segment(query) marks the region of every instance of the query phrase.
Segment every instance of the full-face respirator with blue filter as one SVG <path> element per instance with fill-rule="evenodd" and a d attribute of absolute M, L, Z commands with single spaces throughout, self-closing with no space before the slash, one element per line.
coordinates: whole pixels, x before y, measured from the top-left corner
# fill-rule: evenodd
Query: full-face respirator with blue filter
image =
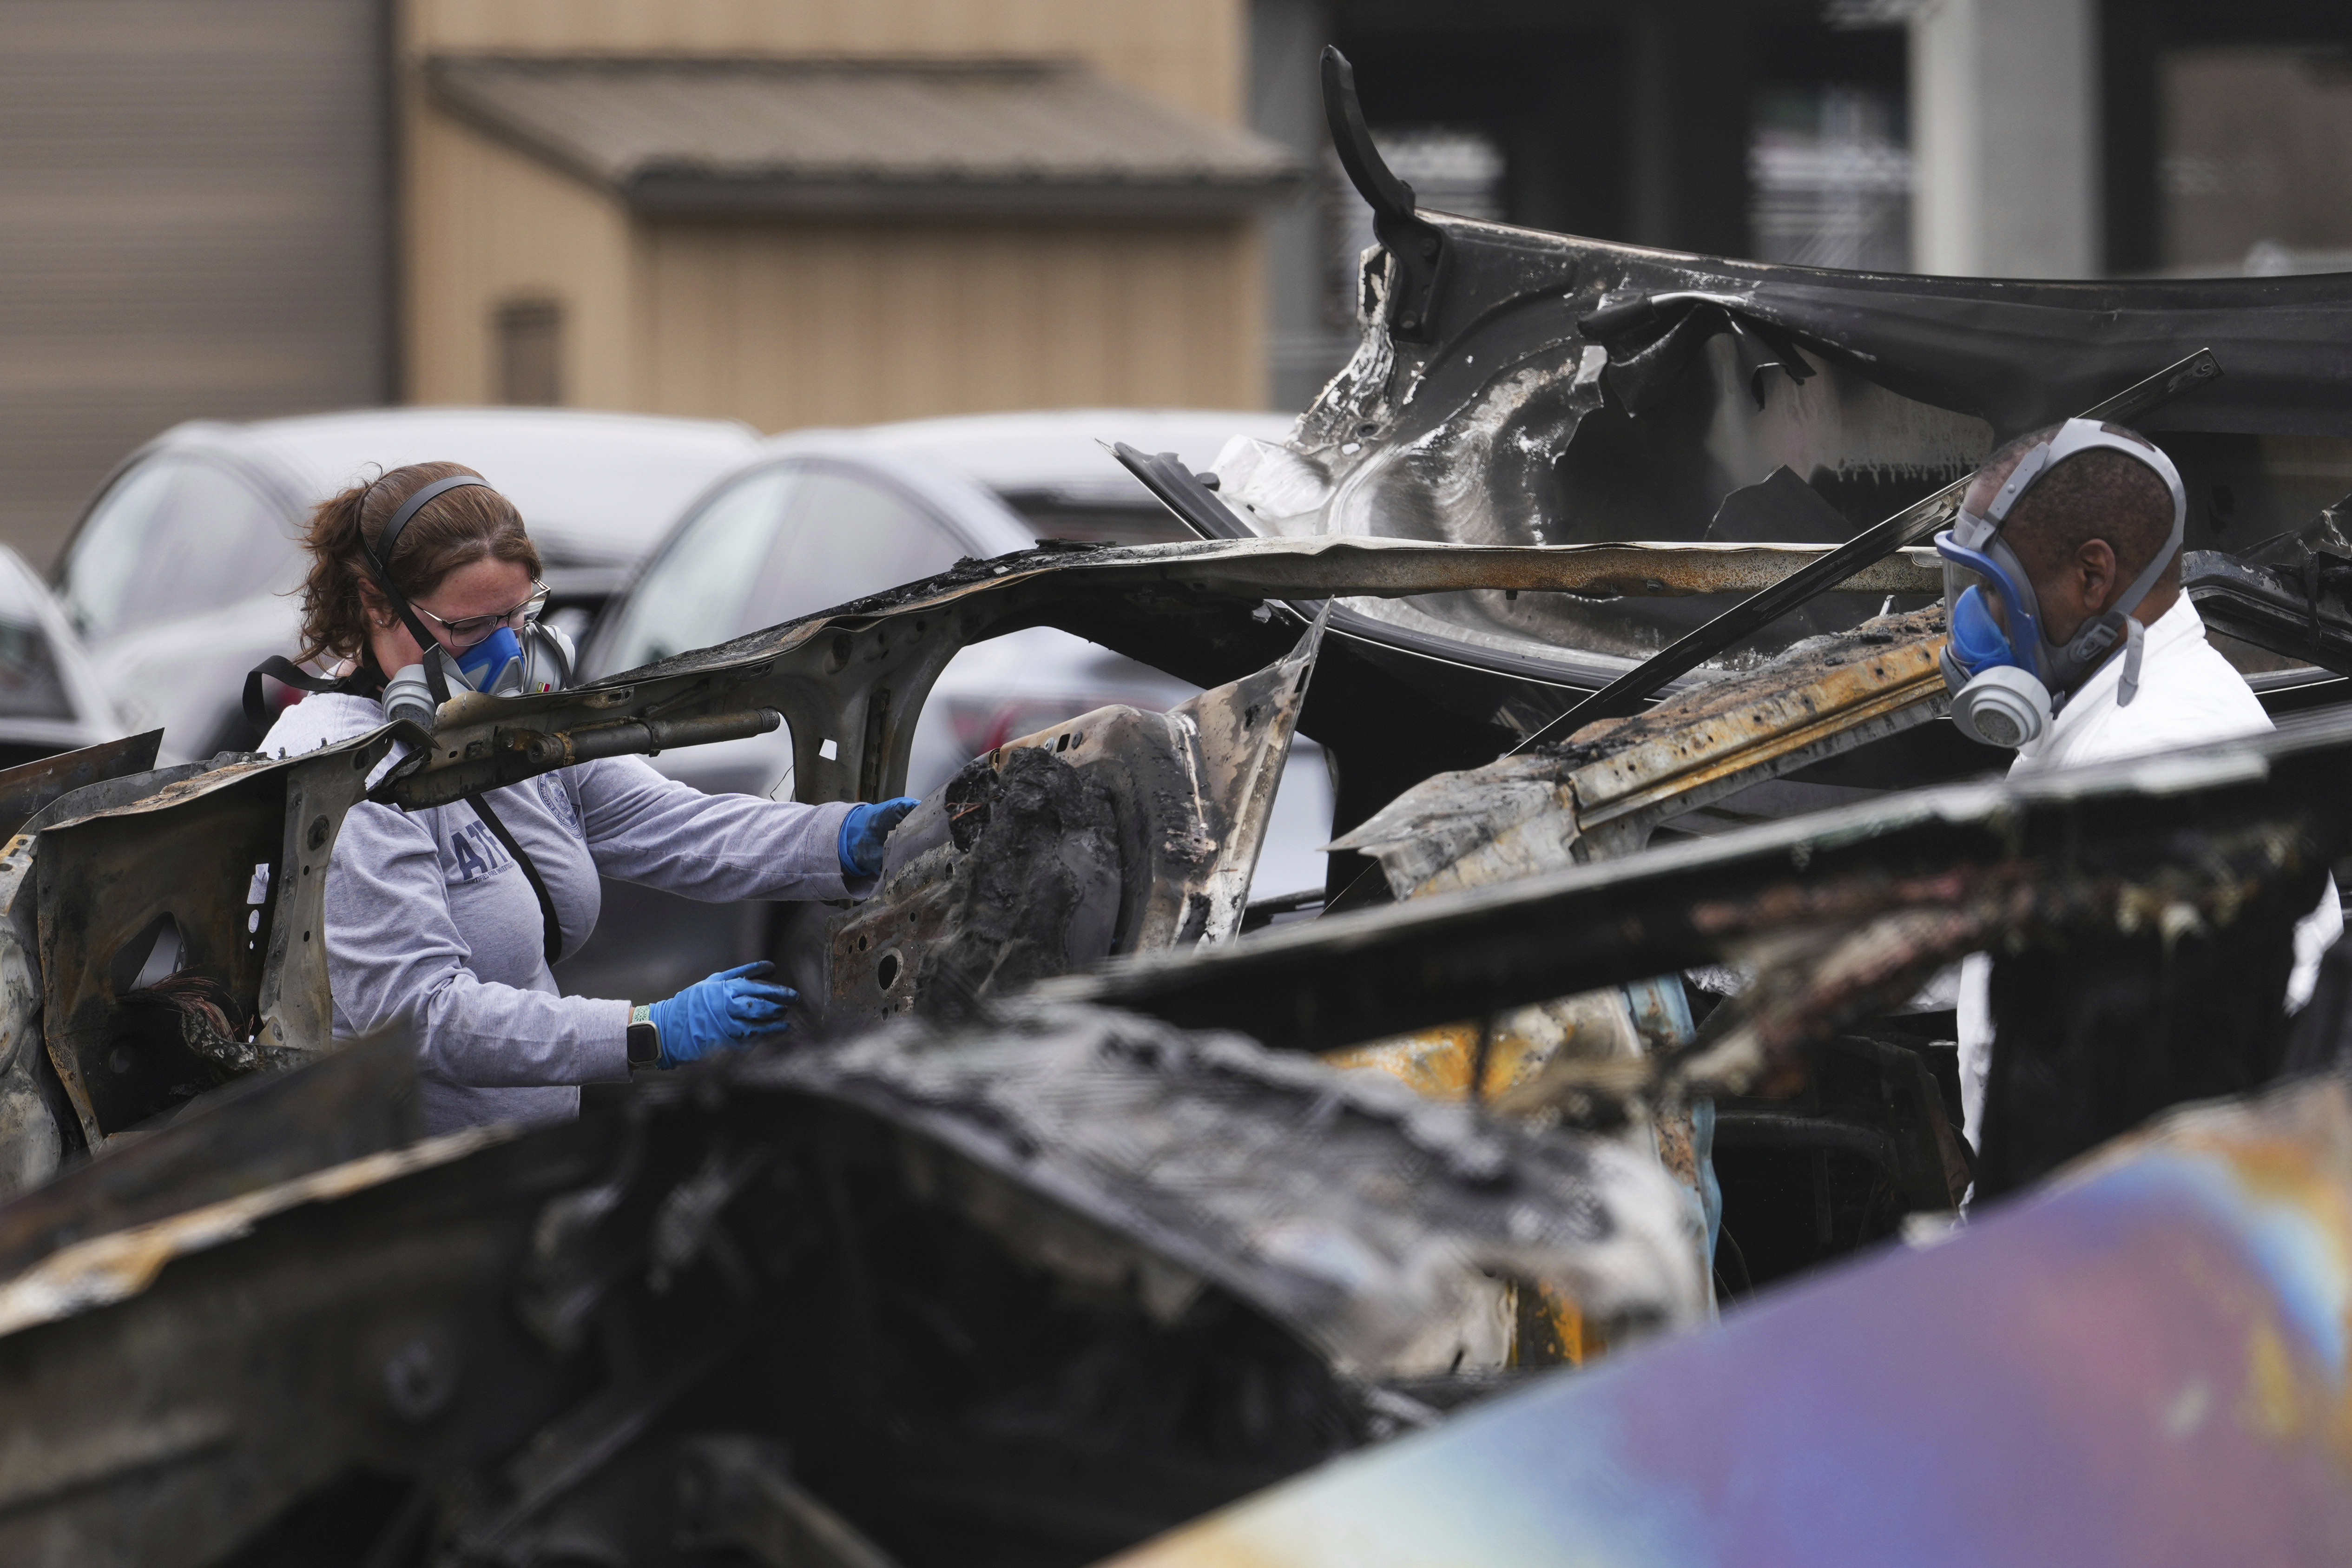
<path fill-rule="evenodd" d="M 2081 684 L 2122 644 L 2125 661 L 2116 692 L 2119 706 L 2132 703 L 2137 693 L 2145 629 L 2131 615 L 2154 588 L 2184 541 L 2186 493 L 2175 466 L 2160 449 L 2132 432 L 2077 417 L 2024 454 L 1981 515 L 1962 508 L 1955 527 L 1934 538 L 1943 565 L 1949 638 L 1938 659 L 1953 700 L 1952 719 L 1966 736 L 1989 745 L 2015 749 L 2037 740 Z M 2084 622 L 2063 645 L 2047 637 L 2030 575 L 2000 531 L 2021 498 L 2063 459 L 2096 448 L 2119 451 L 2147 467 L 2166 483 L 2174 508 L 2168 540 L 2110 606 Z"/>

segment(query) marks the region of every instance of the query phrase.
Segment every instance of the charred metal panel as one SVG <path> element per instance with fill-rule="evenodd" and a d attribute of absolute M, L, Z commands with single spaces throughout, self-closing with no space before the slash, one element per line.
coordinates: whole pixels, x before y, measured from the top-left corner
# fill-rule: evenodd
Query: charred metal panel
<path fill-rule="evenodd" d="M 1129 875 L 1119 812 L 1100 763 L 1115 756 L 1121 776 L 1160 786 L 1141 804 L 1174 803 L 1183 781 L 1157 716 L 1112 708 L 1082 716 L 1060 738 L 1083 737 L 1090 750 L 1066 758 L 1047 745 L 1015 743 L 970 763 L 893 834 L 891 868 L 878 894 L 833 922 L 825 1025 L 838 1031 L 908 1011 L 944 1020 L 967 1018 L 992 994 L 1088 965 L 1114 951 L 1129 905 L 1148 900 L 1155 885 L 1140 864 Z M 1183 826 L 1148 818 L 1129 825 L 1150 848 L 1166 846 L 1169 827 Z"/>
<path fill-rule="evenodd" d="M 1258 534 L 1444 540 L 1482 546 L 1704 538 L 1738 496 L 1773 482 L 1813 493 L 1803 512 L 1841 514 L 1845 539 L 1904 512 L 1969 473 L 2000 439 L 2089 408 L 2175 364 L 2184 349 L 2209 348 L 2191 394 L 2133 415 L 2180 463 L 2191 499 L 2189 546 L 2227 550 L 2292 526 L 2352 486 L 2352 424 L 2336 388 L 2344 343 L 2352 337 L 2352 284 L 2344 278 L 2067 284 L 1863 274 L 1679 254 L 1417 211 L 1412 195 L 1360 138 L 1351 87 L 1336 69 L 1326 77 L 1327 109 L 1350 176 L 1384 225 L 1361 274 L 1359 350 L 1281 444 L 1239 440 L 1220 456 L 1213 477 L 1220 508 Z M 1475 589 L 1349 606 L 1394 642 L 1450 642 L 1491 658 L 1580 656 L 1608 682 L 1732 608 L 1730 602 L 1529 598 Z M 1752 654 L 1835 626 L 1814 615 L 1747 627 Z M 1692 655 L 1741 664 L 1727 640 Z M 1907 519 L 1913 542 L 1936 524 L 1931 511 Z"/>
<path fill-rule="evenodd" d="M 1478 1315 L 1498 1276 L 1568 1289 L 1623 1334 L 1691 1321 L 1702 1299 L 1663 1174 L 1604 1141 L 1539 1136 L 1489 1121 L 1466 1107 L 1435 1105 L 1385 1078 L 1340 1074 L 1237 1037 L 1188 1037 L 1138 1019 L 1054 1010 L 1013 1013 L 999 1031 L 936 1041 L 904 1025 L 832 1052 L 786 1054 L 748 1071 L 753 1079 L 798 1084 L 859 1105 L 901 1104 L 892 1114 L 987 1169 L 1019 1176 L 1018 1187 L 1054 1193 L 1074 1217 L 1056 1220 L 1014 1192 L 963 1179 L 940 1187 L 1006 1241 L 1109 1289 L 1136 1269 L 1160 1310 L 1176 1317 L 1204 1283 L 1244 1295 L 1356 1377 L 1399 1378 L 1500 1364 L 1500 1336 L 1480 1342 Z"/>
<path fill-rule="evenodd" d="M 311 1074 L 256 1074 L 200 1099 L 171 1123 L 174 1135 L 125 1140 L 100 1160 L 82 1163 L 15 1202 L 0 1205 L 0 1278 L 13 1277 L 58 1248 L 90 1235 L 120 1230 L 277 1185 L 301 1175 L 413 1142 L 422 1134 L 414 1050 L 405 1041 L 378 1040 L 355 1044 L 329 1055 Z"/>
<path fill-rule="evenodd" d="M 2280 1063 L 2289 934 L 2352 834 L 2352 715 L 2339 709 L 2225 745 L 2042 777 L 1928 790 L 1601 863 L 1266 931 L 1224 952 L 1140 958 L 1114 971 L 1046 983 L 1041 994 L 1142 1010 L 1190 1027 L 1244 1026 L 1267 1042 L 1318 1050 L 1708 963 L 1739 963 L 1757 975 L 1735 1003 L 1717 1010 L 1693 1047 L 1661 1060 L 1657 1096 L 1792 1086 L 1810 1044 L 1899 1003 L 1960 953 L 1995 950 L 1994 1014 L 2000 1036 L 1979 1194 L 2001 1192 L 2181 1099 L 2259 1085 Z"/>
<path fill-rule="evenodd" d="M 1319 625 L 1282 661 L 1158 714 L 1124 708 L 1102 709 L 999 747 L 969 764 L 894 832 L 879 893 L 832 923 L 824 1021 L 833 1029 L 909 1011 L 950 1020 L 967 1018 L 982 999 L 1113 955 L 1223 941 L 1236 931 L 1319 643 Z"/>
<path fill-rule="evenodd" d="M 2352 516 L 2352 496 L 2347 496 L 2302 528 L 2255 545 L 2237 556 L 2215 551 L 2188 552 L 2182 561 L 2183 586 L 2209 626 L 2258 647 L 2342 674 L 2352 674 L 2352 542 L 2342 530 L 2346 519 Z"/>
<path fill-rule="evenodd" d="M 1657 823 L 1940 716 L 1949 700 L 1936 659 L 1943 641 L 1942 607 L 1936 606 L 1801 644 L 1756 673 L 1696 688 L 1632 720 L 1601 721 L 1561 744 L 1529 751 L 1464 773 L 1440 774 L 1410 790 L 1337 844 L 1379 858 L 1397 897 L 1483 884 L 1639 848 Z"/>
<path fill-rule="evenodd" d="M 0 1557 L 89 1564 L 236 1563 L 289 1549 L 316 1560 L 322 1531 L 382 1562 L 680 1561 L 680 1532 L 751 1530 L 709 1488 L 750 1483 L 801 1530 L 835 1520 L 903 1563 L 1070 1562 L 1119 1548 L 1364 1441 L 1422 1424 L 1496 1385 L 1511 1279 L 1575 1290 L 1621 1338 L 1692 1321 L 1701 1300 L 1671 1189 L 1657 1171 L 1596 1140 L 1516 1129 L 1250 1044 L 1097 1012 L 1024 1010 L 998 1026 L 943 1036 L 908 1022 L 863 1040 L 660 1079 L 569 1125 L 456 1134 L 61 1247 L 0 1285 Z M 806 1509 L 760 1475 L 716 1473 L 710 1438 L 785 1451 Z M 194 1121 L 156 1134 L 152 1148 L 199 1137 Z"/>
<path fill-rule="evenodd" d="M 152 769 L 163 731 L 157 730 L 48 757 L 0 772 L 0 842 L 20 831 L 26 822 L 62 795 L 95 784 Z"/>
<path fill-rule="evenodd" d="M 1595 1371 L 1558 1377 L 1430 1432 L 1302 1479 L 1118 1560 L 1126 1568 L 1192 1568 L 1244 1562 L 1291 1568 L 1415 1568 L 1433 1561 L 1473 1561 L 1509 1568 L 1614 1561 L 1671 1565 L 1851 1563 L 2073 1565 L 2098 1560 L 2185 1565 L 2228 1562 L 2335 1563 L 2352 1555 L 2352 1489 L 2345 1486 L 2346 1305 L 2352 1296 L 2352 1095 L 2334 1078 L 2240 1104 L 2189 1110 L 2085 1161 L 2050 1191 L 1979 1218 L 1927 1248 L 1901 1250 L 1762 1300 L 1710 1332 L 1638 1351 Z"/>
<path fill-rule="evenodd" d="M 29 874 L 37 897 L 41 1026 L 50 1058 L 91 1145 L 248 1070 L 290 1063 L 328 1048 L 332 1029 L 323 931 L 324 883 L 336 829 L 392 742 L 383 731 L 290 759 L 203 764 L 94 785 L 51 805 L 0 858 L 0 876 Z M 125 1009 L 145 948 L 168 923 L 180 947 L 175 975 L 213 989 L 220 1005 Z"/>
<path fill-rule="evenodd" d="M 85 1140 L 65 1090 L 47 1054 L 40 1029 L 41 998 L 37 920 L 27 876 L 32 858 L 31 839 L 18 839 L 26 826 L 64 796 L 152 767 L 160 730 L 35 762 L 0 773 L 0 1199 L 31 1189 L 53 1174 L 68 1151 L 81 1149 Z"/>

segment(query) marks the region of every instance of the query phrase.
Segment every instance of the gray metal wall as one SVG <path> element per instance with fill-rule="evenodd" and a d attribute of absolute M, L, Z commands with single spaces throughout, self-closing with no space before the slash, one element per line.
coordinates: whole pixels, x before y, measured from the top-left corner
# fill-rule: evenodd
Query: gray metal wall
<path fill-rule="evenodd" d="M 170 425 L 191 416 L 237 419 L 383 402 L 393 395 L 391 184 L 384 0 L 0 0 L 0 539 L 46 568 L 89 493 L 124 454 Z"/>

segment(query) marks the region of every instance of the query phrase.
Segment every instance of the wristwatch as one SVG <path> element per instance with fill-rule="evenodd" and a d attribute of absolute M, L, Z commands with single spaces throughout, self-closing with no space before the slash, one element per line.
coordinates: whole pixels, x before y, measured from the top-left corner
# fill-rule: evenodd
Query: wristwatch
<path fill-rule="evenodd" d="M 650 1005 L 638 1005 L 634 1008 L 625 1034 L 627 1065 L 633 1069 L 659 1066 L 662 1056 L 659 1029 L 651 1016 Z"/>

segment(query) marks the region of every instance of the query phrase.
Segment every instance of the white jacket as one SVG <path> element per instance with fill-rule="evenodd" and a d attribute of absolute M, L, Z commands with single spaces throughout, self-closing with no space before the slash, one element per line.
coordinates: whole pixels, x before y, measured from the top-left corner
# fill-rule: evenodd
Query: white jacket
<path fill-rule="evenodd" d="M 2020 751 L 2009 773 L 2015 778 L 2270 731 L 2273 723 L 2244 679 L 2207 641 L 2203 624 L 2185 593 L 2146 630 L 2140 686 L 2136 700 L 2126 708 L 2115 700 L 2125 658 L 2113 656 L 2079 689 L 2039 740 Z M 1963 961 L 1958 999 L 1958 1053 L 1966 1136 L 1979 1148 L 1986 1077 L 1993 1033 L 1988 997 L 1991 959 L 1981 952 Z M 2294 933 L 2295 963 L 2284 1001 L 2290 1010 L 2309 1000 L 2321 955 L 2344 930 L 2337 891 L 2331 879 L 2319 905 L 2298 924 Z"/>

